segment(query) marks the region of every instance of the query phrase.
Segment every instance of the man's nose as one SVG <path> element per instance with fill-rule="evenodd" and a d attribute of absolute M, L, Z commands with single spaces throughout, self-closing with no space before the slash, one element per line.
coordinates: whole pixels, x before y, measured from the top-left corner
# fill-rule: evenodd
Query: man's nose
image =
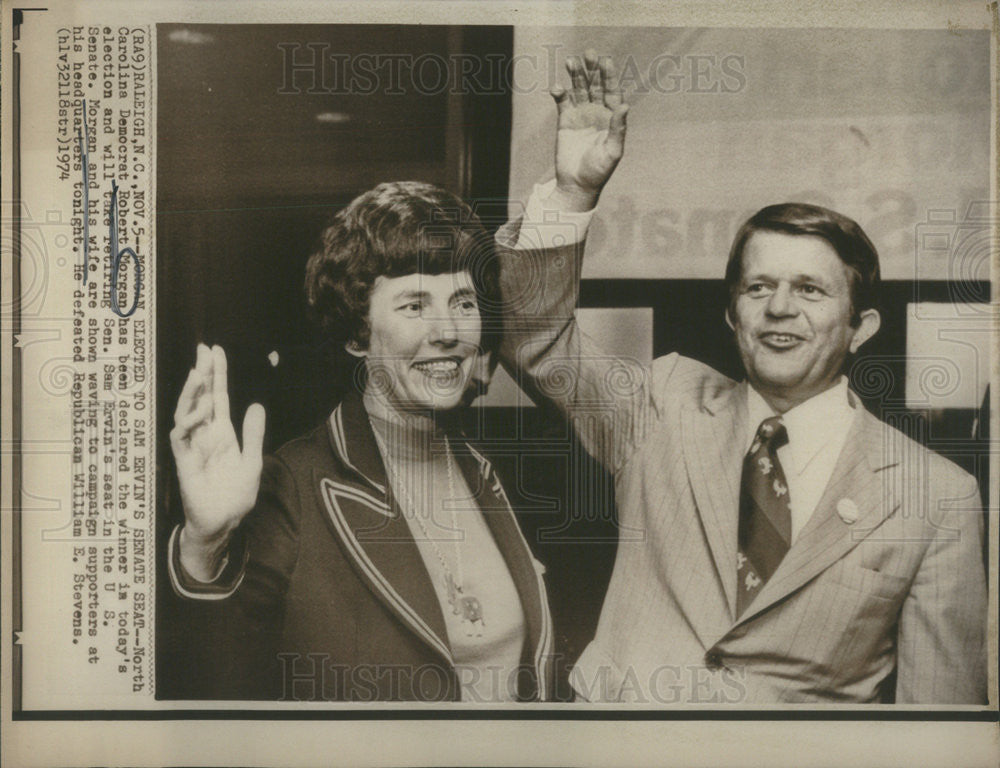
<path fill-rule="evenodd" d="M 786 284 L 779 284 L 769 298 L 766 309 L 768 314 L 772 316 L 779 317 L 789 316 L 797 314 L 798 310 L 793 298 L 791 291 L 791 286 Z"/>

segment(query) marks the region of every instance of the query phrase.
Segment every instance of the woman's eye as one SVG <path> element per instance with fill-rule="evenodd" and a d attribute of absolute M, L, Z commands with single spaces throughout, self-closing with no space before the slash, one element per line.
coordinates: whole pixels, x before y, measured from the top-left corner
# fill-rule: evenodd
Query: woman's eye
<path fill-rule="evenodd" d="M 465 299 L 458 302 L 458 308 L 461 313 L 466 314 L 472 314 L 478 311 L 478 305 L 473 299 Z"/>
<path fill-rule="evenodd" d="M 419 316 L 422 311 L 422 304 L 419 302 L 411 302 L 404 305 L 399 308 L 402 313 L 408 316 Z"/>

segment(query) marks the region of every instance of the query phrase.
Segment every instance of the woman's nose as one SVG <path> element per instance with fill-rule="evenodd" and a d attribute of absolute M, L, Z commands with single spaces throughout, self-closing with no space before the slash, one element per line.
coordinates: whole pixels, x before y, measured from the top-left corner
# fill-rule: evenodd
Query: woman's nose
<path fill-rule="evenodd" d="M 454 317 L 449 313 L 446 313 L 429 319 L 430 326 L 429 333 L 429 338 L 432 343 L 449 344 L 453 344 L 457 341 L 458 333 L 457 325 Z"/>

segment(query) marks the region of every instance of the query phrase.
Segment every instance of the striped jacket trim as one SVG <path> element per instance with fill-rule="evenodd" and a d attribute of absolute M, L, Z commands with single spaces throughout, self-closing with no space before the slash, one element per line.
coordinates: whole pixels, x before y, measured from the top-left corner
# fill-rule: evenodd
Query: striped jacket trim
<path fill-rule="evenodd" d="M 322 497 L 331 519 L 347 550 L 365 576 L 391 606 L 398 612 L 417 634 L 442 655 L 450 664 L 454 665 L 449 646 L 443 641 L 423 619 L 399 594 L 374 565 L 358 541 L 346 520 L 338 502 L 338 496 L 345 496 L 371 507 L 381 514 L 387 514 L 387 507 L 383 504 L 375 506 L 359 497 L 355 489 L 324 478 L 321 482 Z"/>
<path fill-rule="evenodd" d="M 167 563 L 169 578 L 173 589 L 180 597 L 196 600 L 223 600 L 233 595 L 242 584 L 245 574 L 245 568 L 249 553 L 246 547 L 243 548 L 242 557 L 235 577 L 223 578 L 230 569 L 232 564 L 227 564 L 221 577 L 214 582 L 208 583 L 197 582 L 184 574 L 183 567 L 180 563 L 177 542 L 181 526 L 174 527 L 168 542 Z"/>
<path fill-rule="evenodd" d="M 536 673 L 539 699 L 545 701 L 548 697 L 546 669 L 551 660 L 553 638 L 552 623 L 547 594 L 543 576 L 545 568 L 533 555 L 521 529 L 515 519 L 515 529 L 523 547 L 534 567 L 537 581 L 542 617 L 541 628 L 534 656 L 534 662 Z M 484 482 L 489 484 L 495 495 L 504 502 L 509 515 L 514 516 L 512 508 L 500 481 L 493 469 L 490 461 L 472 446 L 466 443 L 467 448 L 478 463 Z"/>

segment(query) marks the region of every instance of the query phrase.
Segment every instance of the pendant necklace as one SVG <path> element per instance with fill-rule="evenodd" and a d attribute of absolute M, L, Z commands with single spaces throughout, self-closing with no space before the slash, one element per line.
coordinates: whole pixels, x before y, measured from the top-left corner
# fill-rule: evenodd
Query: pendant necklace
<path fill-rule="evenodd" d="M 476 596 L 465 594 L 460 541 L 455 541 L 455 572 L 450 568 L 442 550 L 435 538 L 430 535 L 421 513 L 396 467 L 384 441 L 377 428 L 373 425 L 373 432 L 383 457 L 391 480 L 390 484 L 405 503 L 410 514 L 417 523 L 424 538 L 431 543 L 444 575 L 444 584 L 448 602 L 454 616 L 461 616 L 461 625 L 467 637 L 482 637 L 484 624 L 482 604 Z M 448 437 L 444 435 L 449 495 L 449 500 L 454 504 L 456 499 L 454 462 Z M 453 506 L 450 513 L 453 532 L 458 530 L 457 518 Z"/>

